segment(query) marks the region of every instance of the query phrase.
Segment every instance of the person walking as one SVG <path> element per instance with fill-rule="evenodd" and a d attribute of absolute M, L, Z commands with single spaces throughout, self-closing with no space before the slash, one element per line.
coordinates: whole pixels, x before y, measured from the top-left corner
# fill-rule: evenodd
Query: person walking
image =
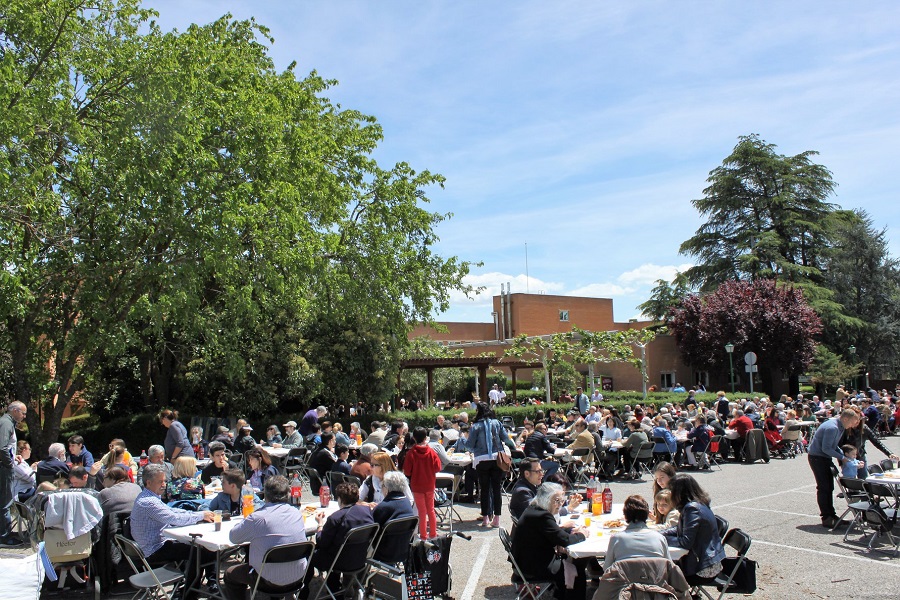
<path fill-rule="evenodd" d="M 505 473 L 497 464 L 497 452 L 504 452 L 500 443 L 505 443 L 513 449 L 513 444 L 508 435 L 506 430 L 494 416 L 493 412 L 485 402 L 478 402 L 476 406 L 476 417 L 470 428 L 469 436 L 466 442 L 466 447 L 474 456 L 473 463 L 478 476 L 481 493 L 481 500 L 482 527 L 499 527 L 502 504 L 501 486 Z"/>
<path fill-rule="evenodd" d="M 25 404 L 18 401 L 9 403 L 6 413 L 0 418 L 0 546 L 15 546 L 24 543 L 13 531 L 10 511 L 14 500 L 13 491 L 15 457 L 17 444 L 16 426 L 24 420 L 27 410 Z"/>
<path fill-rule="evenodd" d="M 419 518 L 419 530 L 421 539 L 426 540 L 437 536 L 437 521 L 434 503 L 434 493 L 436 485 L 436 475 L 442 468 L 441 461 L 434 449 L 428 444 L 427 433 L 425 427 L 416 427 L 413 432 L 414 446 L 407 452 L 403 467 L 404 473 L 409 477 L 411 489 Z"/>

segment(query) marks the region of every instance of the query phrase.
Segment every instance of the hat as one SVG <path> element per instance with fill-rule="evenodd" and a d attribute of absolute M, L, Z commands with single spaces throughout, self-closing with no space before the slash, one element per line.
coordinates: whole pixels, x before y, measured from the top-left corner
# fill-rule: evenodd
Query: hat
<path fill-rule="evenodd" d="M 240 429 L 244 429 L 249 432 L 254 430 L 253 429 L 249 424 L 244 426 Z"/>
<path fill-rule="evenodd" d="M 295 421 L 291 420 L 283 424 L 283 427 L 290 427 L 295 428 L 297 427 L 297 423 Z"/>

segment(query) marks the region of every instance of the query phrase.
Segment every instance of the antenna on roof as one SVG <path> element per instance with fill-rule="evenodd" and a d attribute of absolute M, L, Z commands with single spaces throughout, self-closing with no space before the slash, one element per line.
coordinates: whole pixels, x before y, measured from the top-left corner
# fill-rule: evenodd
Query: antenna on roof
<path fill-rule="evenodd" d="M 528 257 L 528 253 L 527 240 L 525 243 L 525 259 L 526 281 L 526 293 L 529 293 L 529 284 Z"/>

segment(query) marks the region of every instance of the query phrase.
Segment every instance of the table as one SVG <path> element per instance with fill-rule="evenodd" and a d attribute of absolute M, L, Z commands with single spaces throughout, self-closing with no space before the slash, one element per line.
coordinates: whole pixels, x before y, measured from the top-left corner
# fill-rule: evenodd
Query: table
<path fill-rule="evenodd" d="M 623 504 L 613 504 L 612 513 L 595 516 L 583 513 L 576 519 L 572 516 L 571 520 L 576 521 L 579 525 L 584 525 L 585 517 L 590 516 L 591 520 L 590 531 L 592 535 L 583 541 L 567 547 L 567 554 L 573 559 L 594 557 L 601 559 L 605 557 L 610 541 L 614 535 L 624 531 L 624 526 L 611 528 L 605 527 L 604 523 L 614 520 L 621 520 L 624 524 Z M 688 552 L 684 549 L 676 547 L 669 547 L 669 553 L 671 560 L 677 560 Z M 569 518 L 563 517 L 561 522 L 565 523 Z"/>
<path fill-rule="evenodd" d="M 283 458 L 287 456 L 289 452 L 289 449 L 281 447 L 277 448 L 269 446 L 260 446 L 270 457 L 277 458 Z"/>
<path fill-rule="evenodd" d="M 448 453 L 450 460 L 451 464 L 459 465 L 464 467 L 472 464 L 473 460 L 472 456 L 467 453 L 457 453 Z"/>

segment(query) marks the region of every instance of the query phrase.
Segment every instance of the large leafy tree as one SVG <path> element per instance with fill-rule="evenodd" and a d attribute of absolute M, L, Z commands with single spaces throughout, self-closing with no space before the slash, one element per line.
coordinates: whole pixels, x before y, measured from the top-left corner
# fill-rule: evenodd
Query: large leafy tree
<path fill-rule="evenodd" d="M 755 281 L 726 281 L 710 294 L 688 296 L 679 308 L 673 310 L 667 326 L 675 337 L 681 353 L 688 364 L 701 365 L 717 372 L 728 374 L 729 364 L 724 345 L 734 343 L 734 356 L 739 357 L 751 351 L 758 355 L 759 374 L 765 389 L 773 391 L 775 378 L 783 373 L 791 375 L 793 395 L 797 392 L 797 376 L 814 360 L 815 337 L 822 329 L 821 321 L 815 311 L 808 305 L 799 289 L 780 284 L 772 280 L 762 279 Z"/>
<path fill-rule="evenodd" d="M 0 7 L 0 187 L 0 317 L 0 356 L 7 356 L 16 397 L 31 405 L 28 426 L 38 448 L 56 439 L 65 406 L 91 382 L 108 359 L 135 352 L 140 380 L 167 400 L 181 400 L 164 392 L 174 372 L 202 387 L 211 382 L 225 389 L 237 382 L 251 387 L 254 393 L 233 403 L 272 404 L 278 394 L 261 380 L 285 371 L 279 368 L 259 369 L 255 359 L 271 356 L 286 344 L 263 339 L 282 315 L 298 330 L 306 319 L 344 313 L 353 325 L 365 314 L 369 332 L 403 340 L 408 320 L 430 318 L 436 308 L 446 308 L 451 288 L 462 288 L 468 264 L 434 255 L 435 226 L 448 216 L 425 211 L 425 189 L 442 182 L 440 176 L 416 171 L 402 163 L 384 170 L 370 156 L 382 135 L 374 118 L 337 107 L 321 95 L 332 85 L 315 74 L 300 79 L 291 68 L 278 73 L 267 53 L 268 32 L 253 21 L 234 21 L 229 17 L 181 32 L 162 32 L 135 0 L 9 0 Z M 285 359 L 299 386 L 306 385 L 302 355 Z"/>
<path fill-rule="evenodd" d="M 834 224 L 847 216 L 828 201 L 835 187 L 829 169 L 812 161 L 817 152 L 808 151 L 792 156 L 777 154 L 776 147 L 754 134 L 741 137 L 730 155 L 710 173 L 702 197 L 691 202 L 706 220 L 691 238 L 682 243 L 680 252 L 694 258 L 698 263 L 685 272 L 688 283 L 702 292 L 712 291 L 725 281 L 774 279 L 802 289 L 808 302 L 827 323 L 855 323 L 853 318 L 845 314 L 825 281 L 823 273 L 828 253 L 834 241 Z"/>

